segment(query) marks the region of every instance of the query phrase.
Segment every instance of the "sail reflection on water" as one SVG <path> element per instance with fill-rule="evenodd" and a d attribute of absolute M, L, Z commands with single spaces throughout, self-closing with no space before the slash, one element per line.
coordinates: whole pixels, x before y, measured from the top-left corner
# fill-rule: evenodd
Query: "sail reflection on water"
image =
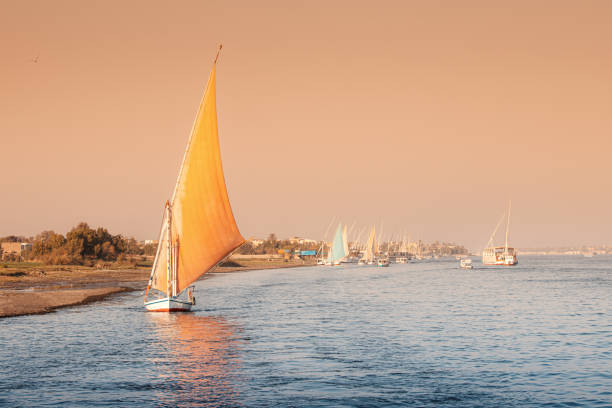
<path fill-rule="evenodd" d="M 199 405 L 215 405 L 219 403 L 233 405 L 238 402 L 238 394 L 234 386 L 239 370 L 238 350 L 240 343 L 234 333 L 235 328 L 219 318 L 202 316 L 191 314 L 150 314 L 149 317 L 157 330 L 159 341 L 158 347 L 165 350 L 170 359 L 158 365 L 159 369 L 157 375 L 166 386 L 156 391 L 161 404 L 175 406 L 178 402 Z"/>

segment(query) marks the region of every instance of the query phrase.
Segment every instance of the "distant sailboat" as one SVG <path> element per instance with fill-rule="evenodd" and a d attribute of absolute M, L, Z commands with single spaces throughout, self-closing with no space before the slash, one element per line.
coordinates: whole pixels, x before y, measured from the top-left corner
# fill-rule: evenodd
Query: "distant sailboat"
<path fill-rule="evenodd" d="M 365 252 L 362 258 L 360 259 L 359 264 L 374 264 L 375 262 L 376 256 L 378 252 L 378 245 L 376 235 L 376 231 L 375 226 L 373 226 L 366 244 Z"/>
<path fill-rule="evenodd" d="M 316 260 L 317 258 L 317 264 L 320 265 L 325 265 L 325 259 L 323 255 L 324 253 L 325 248 L 325 244 L 324 240 L 321 244 L 321 245 L 317 251 Z"/>
<path fill-rule="evenodd" d="M 346 224 L 343 229 L 342 237 L 343 241 L 343 245 L 345 256 L 347 258 L 350 253 L 348 243 L 348 237 Z"/>
<path fill-rule="evenodd" d="M 320 246 L 316 257 L 318 266 L 319 265 L 325 265 L 327 264 L 327 260 L 324 255 L 325 249 L 328 233 L 330 229 L 334 222 L 335 217 L 332 217 L 332 218 L 325 232 L 323 241 L 321 241 L 321 246 Z M 328 255 L 329 257 L 329 252 Z"/>
<path fill-rule="evenodd" d="M 216 64 L 219 53 L 217 53 L 204 95 L 191 132 L 172 198 L 165 206 L 159 243 L 150 278 L 145 295 L 145 306 L 147 310 L 160 312 L 189 311 L 195 302 L 191 285 L 204 274 L 212 269 L 245 241 L 239 231 L 234 218 L 227 193 L 221 161 L 217 127 L 216 96 Z M 161 294 L 161 298 L 147 301 L 147 296 L 151 289 Z M 188 299 L 181 298 L 182 293 L 188 291 Z"/>
<path fill-rule="evenodd" d="M 345 263 L 357 263 L 358 260 L 357 257 L 351 256 L 351 249 L 349 246 L 348 235 L 347 230 L 347 226 L 345 225 L 343 229 L 343 233 L 342 235 L 344 250 L 345 256 L 343 260 L 340 262 Z"/>
<path fill-rule="evenodd" d="M 327 264 L 330 265 L 336 265 L 340 264 L 343 259 L 348 255 L 345 249 L 345 238 L 344 240 L 345 232 L 343 230 L 341 225 L 339 225 L 336 231 L 330 250 L 329 249 Z"/>

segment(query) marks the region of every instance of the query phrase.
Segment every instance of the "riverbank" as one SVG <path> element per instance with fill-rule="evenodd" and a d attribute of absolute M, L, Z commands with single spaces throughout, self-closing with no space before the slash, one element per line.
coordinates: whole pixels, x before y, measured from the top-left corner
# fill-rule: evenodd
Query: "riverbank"
<path fill-rule="evenodd" d="M 145 267 L 108 269 L 98 269 L 79 266 L 52 266 L 33 263 L 0 264 L 0 318 L 33 314 L 41 314 L 48 313 L 60 308 L 91 303 L 102 300 L 117 293 L 144 290 L 150 275 L 150 269 Z M 210 273 L 244 272 L 265 269 L 288 268 L 311 265 L 300 261 L 258 261 L 241 260 L 240 263 L 229 262 Z"/>
<path fill-rule="evenodd" d="M 113 294 L 134 290 L 127 287 L 105 287 L 103 288 L 69 289 L 57 290 L 21 291 L 4 291 L 0 292 L 0 318 L 7 317 L 48 313 L 60 308 L 86 304 L 104 299 Z"/>
<path fill-rule="evenodd" d="M 25 263 L 3 264 L 0 268 L 0 318 L 32 314 L 41 314 L 51 312 L 60 308 L 90 303 L 104 299 L 113 294 L 143 289 L 151 271 L 145 268 L 96 269 L 80 266 L 56 266 Z"/>
<path fill-rule="evenodd" d="M 257 259 L 253 260 L 245 259 L 241 259 L 237 261 L 230 260 L 214 269 L 208 274 L 213 273 L 244 272 L 257 270 L 270 269 L 292 268 L 304 266 L 310 266 L 315 265 L 315 261 L 290 260 L 286 262 L 282 259 L 266 260 Z"/>

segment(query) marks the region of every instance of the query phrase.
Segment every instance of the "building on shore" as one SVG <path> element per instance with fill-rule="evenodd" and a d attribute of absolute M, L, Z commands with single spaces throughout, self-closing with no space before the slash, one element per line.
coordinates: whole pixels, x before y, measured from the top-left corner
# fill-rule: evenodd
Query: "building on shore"
<path fill-rule="evenodd" d="M 249 240 L 248 240 L 251 244 L 253 248 L 256 248 L 264 244 L 264 240 L 260 239 L 257 239 L 253 238 Z"/>
<path fill-rule="evenodd" d="M 32 243 L 16 242 L 1 242 L 2 256 L 2 260 L 8 259 L 12 257 L 21 257 L 27 252 L 32 250 Z"/>
<path fill-rule="evenodd" d="M 290 237 L 288 241 L 292 244 L 297 244 L 301 245 L 308 244 L 316 244 L 319 242 L 318 241 L 311 239 L 304 238 L 298 237 Z"/>

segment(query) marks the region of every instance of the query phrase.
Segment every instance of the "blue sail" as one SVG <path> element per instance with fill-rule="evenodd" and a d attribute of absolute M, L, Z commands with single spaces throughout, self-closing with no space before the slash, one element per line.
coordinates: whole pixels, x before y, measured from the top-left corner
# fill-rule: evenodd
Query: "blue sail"
<path fill-rule="evenodd" d="M 346 256 L 343 235 L 342 227 L 339 225 L 337 230 L 332 244 L 331 253 L 331 262 L 334 263 L 338 262 Z"/>

